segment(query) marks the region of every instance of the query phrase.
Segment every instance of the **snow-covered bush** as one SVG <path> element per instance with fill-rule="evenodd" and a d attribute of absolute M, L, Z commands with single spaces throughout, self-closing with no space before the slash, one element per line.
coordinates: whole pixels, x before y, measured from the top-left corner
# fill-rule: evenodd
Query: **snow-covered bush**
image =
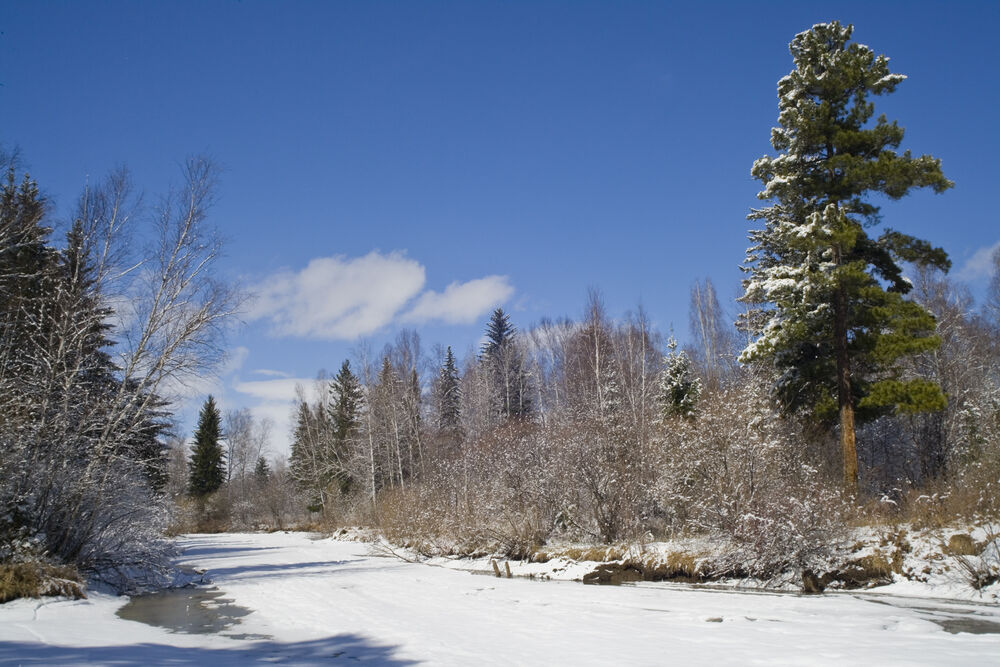
<path fill-rule="evenodd" d="M 391 538 L 441 551 L 468 551 L 495 550 L 511 556 L 529 554 L 534 546 L 544 542 L 555 523 L 558 505 L 555 499 L 554 469 L 549 466 L 547 441 L 539 430 L 531 426 L 513 423 L 485 436 L 456 455 L 437 459 L 430 463 L 418 483 L 383 491 L 379 496 L 375 517 L 383 531 Z"/>
<path fill-rule="evenodd" d="M 403 489 L 387 490 L 379 495 L 378 519 L 383 530 L 404 542 L 432 542 L 444 550 L 455 549 L 469 551 L 494 550 L 510 556 L 527 555 L 554 538 L 609 542 L 642 535 L 652 511 L 651 481 L 656 471 L 649 458 L 628 441 L 617 438 L 599 424 L 581 424 L 548 427 L 513 423 L 490 432 L 454 456 L 435 460 L 419 481 Z"/>
<path fill-rule="evenodd" d="M 780 417 L 768 404 L 766 382 L 748 373 L 746 381 L 704 398 L 697 419 L 678 419 L 667 424 L 664 439 L 668 460 L 658 484 L 659 500 L 675 531 L 718 534 L 726 545 L 726 552 L 718 560 L 718 567 L 737 573 L 768 576 L 789 567 L 806 568 L 825 555 L 839 526 L 841 514 L 837 494 L 828 489 L 816 465 L 810 461 L 799 426 Z"/>

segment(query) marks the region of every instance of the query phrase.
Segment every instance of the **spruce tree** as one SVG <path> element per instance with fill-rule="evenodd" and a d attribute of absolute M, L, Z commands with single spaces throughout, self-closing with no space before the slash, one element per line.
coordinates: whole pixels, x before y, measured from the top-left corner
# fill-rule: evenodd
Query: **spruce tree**
<path fill-rule="evenodd" d="M 109 337 L 111 326 L 109 322 L 113 313 L 112 309 L 102 305 L 97 286 L 96 268 L 91 258 L 89 243 L 81 221 L 77 218 L 66 236 L 66 248 L 59 254 L 58 270 L 61 286 L 57 308 L 66 320 L 73 320 L 72 324 L 75 341 L 69 363 L 78 368 L 85 381 L 94 386 L 106 388 L 115 384 L 114 375 L 115 367 L 110 355 L 105 349 L 113 344 Z"/>
<path fill-rule="evenodd" d="M 157 395 L 139 389 L 133 381 L 124 383 L 124 393 L 117 366 L 107 350 L 114 344 L 110 338 L 112 309 L 105 305 L 98 278 L 98 268 L 94 259 L 94 232 L 86 228 L 81 218 L 90 212 L 82 202 L 79 216 L 66 234 L 66 246 L 58 255 L 57 272 L 59 288 L 52 310 L 52 321 L 64 352 L 62 356 L 65 374 L 74 374 L 73 402 L 80 413 L 78 431 L 96 437 L 110 419 L 105 413 L 122 395 L 130 397 L 126 414 L 113 438 L 115 442 L 114 453 L 137 462 L 142 465 L 147 480 L 155 491 L 161 491 L 166 483 L 167 448 L 162 439 L 169 427 L 168 403 Z"/>
<path fill-rule="evenodd" d="M 48 238 L 52 230 L 43 224 L 48 205 L 39 192 L 37 184 L 26 174 L 18 185 L 14 169 L 9 168 L 5 182 L 0 187 L 0 325 L 3 335 L 0 339 L 0 354 L 3 364 L 3 377 L 29 377 L 40 371 L 36 364 L 51 336 L 51 304 L 57 291 L 56 252 L 48 246 Z M 1 421 L 8 415 L 0 415 Z"/>
<path fill-rule="evenodd" d="M 318 406 L 314 411 L 305 400 L 299 402 L 289 460 L 289 473 L 299 490 L 305 494 L 310 511 L 325 511 L 327 490 L 331 480 L 326 458 L 331 428 L 326 411 Z"/>
<path fill-rule="evenodd" d="M 344 446 L 359 426 L 361 406 L 363 396 L 359 380 L 350 369 L 349 361 L 345 359 L 340 370 L 331 383 L 331 391 L 335 399 L 331 412 L 335 440 L 340 447 Z"/>
<path fill-rule="evenodd" d="M 221 416 L 211 394 L 204 404 L 199 415 L 189 467 L 189 492 L 192 496 L 203 497 L 217 491 L 222 485 L 225 478 L 224 457 L 223 450 L 220 444 L 221 434 L 220 426 Z"/>
<path fill-rule="evenodd" d="M 313 420 L 312 413 L 307 402 L 303 400 L 298 403 L 289 459 L 289 473 L 301 490 L 308 490 L 313 486 L 309 483 L 310 477 L 310 463 L 312 448 L 312 425 Z"/>
<path fill-rule="evenodd" d="M 254 471 L 254 478 L 257 484 L 262 487 L 269 481 L 271 474 L 271 470 L 266 458 L 264 456 L 260 456 L 256 463 Z"/>
<path fill-rule="evenodd" d="M 337 479 L 341 493 L 348 493 L 352 482 L 346 463 L 351 457 L 351 440 L 356 434 L 360 426 L 361 413 L 363 394 L 359 380 L 350 369 L 349 361 L 345 360 L 336 376 L 331 383 L 330 388 L 334 401 L 330 408 L 330 418 L 332 429 L 332 438 L 331 449 L 323 454 L 326 459 L 325 469 L 330 472 L 331 478 Z"/>
<path fill-rule="evenodd" d="M 531 403 L 527 385 L 527 374 L 524 369 L 523 362 L 516 338 L 516 328 L 510 324 L 509 317 L 501 308 L 497 308 L 492 314 L 485 333 L 487 339 L 482 348 L 481 357 L 489 372 L 493 396 L 494 408 L 501 418 L 524 418 L 531 414 Z"/>
<path fill-rule="evenodd" d="M 486 357 L 497 354 L 512 342 L 516 333 L 516 328 L 509 322 L 509 317 L 502 309 L 498 307 L 493 312 L 486 328 L 485 335 L 487 340 L 483 345 L 482 350 L 483 356 Z"/>
<path fill-rule="evenodd" d="M 437 392 L 438 404 L 438 429 L 445 430 L 457 428 L 459 424 L 460 410 L 460 390 L 459 377 L 455 358 L 450 345 L 446 350 L 445 360 L 439 372 Z"/>
<path fill-rule="evenodd" d="M 758 196 L 772 205 L 752 212 L 748 219 L 764 221 L 764 229 L 751 231 L 742 301 L 758 306 L 745 321 L 756 337 L 741 354 L 741 361 L 770 360 L 779 372 L 775 392 L 785 410 L 804 412 L 821 421 L 839 423 L 846 488 L 853 492 L 857 485 L 855 422 L 895 411 L 909 413 L 942 409 L 946 401 L 935 383 L 905 376 L 900 364 L 906 357 L 938 347 L 934 319 L 925 309 L 903 296 L 912 288 L 902 273 L 901 262 L 928 264 L 947 270 L 950 264 L 944 252 L 919 239 L 888 229 L 875 239 L 866 231 L 881 221 L 878 198 L 899 199 L 915 188 L 928 187 L 939 193 L 951 187 L 936 158 L 897 152 L 905 131 L 882 115 L 873 121 L 874 105 L 867 98 L 893 92 L 905 77 L 890 72 L 887 58 L 860 44 L 849 43 L 853 28 L 833 21 L 797 35 L 789 47 L 796 68 L 778 82 L 779 127 L 772 129 L 771 144 L 780 155 L 756 160 L 751 174 L 765 186 Z"/>

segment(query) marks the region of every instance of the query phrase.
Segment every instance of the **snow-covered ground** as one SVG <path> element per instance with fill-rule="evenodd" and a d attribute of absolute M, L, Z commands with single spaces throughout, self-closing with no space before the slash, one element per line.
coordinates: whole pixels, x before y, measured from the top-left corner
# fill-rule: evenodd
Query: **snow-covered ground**
<path fill-rule="evenodd" d="M 94 593 L 87 601 L 20 600 L 0 606 L 0 664 L 244 664 L 248 663 L 331 664 L 367 661 L 373 664 L 754 664 L 1000 664 L 1000 634 L 954 633 L 953 621 L 972 620 L 969 629 L 1000 629 L 1000 608 L 994 605 L 845 594 L 811 596 L 700 590 L 652 584 L 629 586 L 586 586 L 576 583 L 502 579 L 373 554 L 365 543 L 313 539 L 303 533 L 197 535 L 181 538 L 182 563 L 202 568 L 227 598 L 253 611 L 238 624 L 213 635 L 182 634 L 120 618 L 114 614 L 127 600 Z"/>

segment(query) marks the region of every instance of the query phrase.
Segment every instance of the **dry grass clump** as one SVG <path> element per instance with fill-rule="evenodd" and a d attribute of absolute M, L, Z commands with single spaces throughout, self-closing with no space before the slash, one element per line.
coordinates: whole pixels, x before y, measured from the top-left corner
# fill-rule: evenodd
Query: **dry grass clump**
<path fill-rule="evenodd" d="M 845 519 L 848 526 L 856 528 L 873 527 L 898 528 L 904 526 L 916 530 L 941 530 L 961 523 L 988 521 L 1000 515 L 1000 487 L 995 480 L 972 480 L 970 474 L 966 476 L 927 482 L 918 488 L 906 486 L 893 492 L 852 507 L 846 507 Z"/>
<path fill-rule="evenodd" d="M 226 532 L 231 528 L 229 519 L 230 511 L 228 502 L 223 493 L 216 493 L 205 497 L 197 498 L 186 496 L 177 499 L 171 511 L 170 521 L 165 531 L 166 536 L 173 537 L 188 533 L 219 533 Z"/>
<path fill-rule="evenodd" d="M 660 553 L 634 554 L 618 561 L 600 563 L 595 570 L 583 577 L 583 583 L 604 584 L 616 584 L 639 581 L 677 581 L 687 583 L 702 583 L 711 577 L 705 565 L 709 561 L 701 555 L 685 552 L 671 552 L 666 554 Z"/>
<path fill-rule="evenodd" d="M 880 554 L 882 558 L 887 560 L 890 566 L 891 572 L 898 574 L 902 573 L 903 566 L 906 555 L 912 552 L 913 548 L 908 538 L 908 531 L 901 529 L 900 530 L 883 535 L 880 544 L 881 551 Z"/>
<path fill-rule="evenodd" d="M 629 559 L 626 563 L 642 572 L 645 581 L 679 581 L 691 583 L 704 581 L 708 574 L 705 569 L 706 558 L 704 555 L 689 552 L 680 551 L 667 553 L 665 556 L 659 555 Z"/>
<path fill-rule="evenodd" d="M 891 582 L 893 573 L 900 571 L 901 563 L 895 566 L 893 560 L 894 553 L 888 555 L 880 550 L 851 560 L 838 571 L 836 578 L 849 588 L 869 586 L 873 584 L 887 583 Z"/>
<path fill-rule="evenodd" d="M 53 596 L 61 596 L 77 599 L 86 598 L 79 574 L 73 566 L 58 566 L 32 562 L 22 562 L 19 563 L 0 564 L 0 603 L 20 598 L 35 598 Z"/>
<path fill-rule="evenodd" d="M 978 543 L 968 534 L 961 533 L 955 534 L 950 537 L 944 550 L 946 555 L 957 556 L 979 556 L 985 547 L 985 543 Z"/>
<path fill-rule="evenodd" d="M 377 516 L 374 517 L 381 532 L 391 542 L 423 553 L 427 547 L 423 544 L 441 532 L 441 525 L 435 516 L 423 511 L 418 498 L 414 498 L 406 491 L 400 489 L 384 490 L 380 495 Z"/>
<path fill-rule="evenodd" d="M 580 562 L 589 562 L 614 565 L 613 574 L 631 573 L 635 575 L 631 580 L 656 581 L 680 581 L 688 583 L 703 582 L 709 577 L 706 565 L 709 561 L 704 554 L 682 551 L 674 551 L 666 553 L 654 551 L 643 552 L 623 544 L 610 546 L 573 546 L 538 549 L 531 556 L 532 561 L 542 563 L 558 558 L 565 558 Z M 615 583 L 620 583 L 615 575 Z"/>

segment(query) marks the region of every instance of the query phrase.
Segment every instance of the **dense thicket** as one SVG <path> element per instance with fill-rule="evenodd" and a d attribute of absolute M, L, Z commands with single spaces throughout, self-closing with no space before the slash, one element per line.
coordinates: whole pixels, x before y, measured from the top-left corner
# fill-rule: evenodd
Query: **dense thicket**
<path fill-rule="evenodd" d="M 82 196 L 63 245 L 52 243 L 46 203 L 33 180 L 9 168 L 0 191 L 0 508 L 0 560 L 48 559 L 70 563 L 122 586 L 163 566 L 166 544 L 161 540 L 164 514 L 159 498 L 167 470 L 163 438 L 169 422 L 168 403 L 175 384 L 206 370 L 219 353 L 216 335 L 236 300 L 206 273 L 218 248 L 204 233 L 204 212 L 210 198 L 212 172 L 209 164 L 194 160 L 187 165 L 185 186 L 173 196 L 165 198 L 151 217 L 153 254 L 143 255 L 125 241 L 141 211 L 124 172 L 117 172 Z"/>

